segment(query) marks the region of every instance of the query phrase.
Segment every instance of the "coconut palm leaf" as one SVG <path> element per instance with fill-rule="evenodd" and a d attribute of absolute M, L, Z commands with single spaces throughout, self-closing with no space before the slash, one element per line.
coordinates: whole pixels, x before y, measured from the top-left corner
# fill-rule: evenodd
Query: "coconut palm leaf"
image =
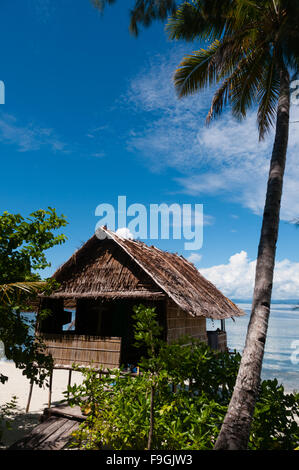
<path fill-rule="evenodd" d="M 207 86 L 211 86 L 233 71 L 234 67 L 234 63 L 240 61 L 244 55 L 239 42 L 228 37 L 225 41 L 216 40 L 206 49 L 199 50 L 188 56 L 181 62 L 180 66 L 176 71 L 174 77 L 175 86 L 179 97 L 194 93 Z M 240 39 L 243 33 L 239 34 Z"/>
<path fill-rule="evenodd" d="M 175 82 L 175 85 L 179 98 L 196 92 L 202 88 L 215 82 L 217 75 L 218 65 L 216 60 L 217 54 L 221 46 L 220 41 L 216 41 L 207 49 L 202 49 L 193 53 L 185 58 L 180 65 L 180 68 L 176 70 L 174 78 Z"/>
<path fill-rule="evenodd" d="M 255 104 L 257 103 L 258 92 L 261 80 L 264 73 L 265 58 L 268 53 L 267 49 L 263 48 L 263 44 L 259 44 L 255 49 L 248 52 L 245 59 L 242 63 L 242 67 L 238 67 L 238 72 L 235 77 L 232 89 L 231 97 L 232 111 L 234 116 L 239 120 L 245 118 L 249 109 Z"/>
<path fill-rule="evenodd" d="M 35 294 L 39 292 L 48 284 L 44 281 L 28 281 L 26 282 L 18 282 L 6 284 L 0 284 L 0 303 L 10 303 L 15 299 L 15 295 L 19 299 L 22 294 L 31 295 Z"/>
<path fill-rule="evenodd" d="M 170 38 L 178 40 L 183 39 L 188 41 L 199 40 L 207 40 L 211 42 L 220 37 L 224 31 L 229 32 L 230 26 L 226 14 L 232 2 L 231 0 L 222 0 L 222 2 L 215 0 L 211 0 L 209 1 L 194 2 L 190 3 L 186 2 L 177 8 L 176 14 L 169 19 L 166 28 Z"/>
<path fill-rule="evenodd" d="M 279 93 L 279 77 L 276 66 L 275 61 L 275 56 L 270 61 L 267 68 L 265 68 L 260 82 L 258 94 L 259 107 L 258 110 L 258 123 L 259 133 L 260 139 L 263 139 L 265 135 L 270 129 L 273 125 L 275 121 L 276 117 L 276 104 L 278 99 Z"/>

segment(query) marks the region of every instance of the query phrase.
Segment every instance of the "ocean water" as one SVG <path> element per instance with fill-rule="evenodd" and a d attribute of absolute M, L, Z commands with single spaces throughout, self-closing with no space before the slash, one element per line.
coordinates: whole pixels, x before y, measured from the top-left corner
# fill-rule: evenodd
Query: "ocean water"
<path fill-rule="evenodd" d="M 263 364 L 262 375 L 262 379 L 270 379 L 277 378 L 278 382 L 283 384 L 287 391 L 299 390 L 299 310 L 295 310 L 295 302 L 290 303 L 272 303 L 271 310 Z M 251 304 L 247 303 L 237 302 L 238 306 L 246 312 L 247 316 L 236 318 L 234 323 L 232 319 L 226 320 L 227 340 L 229 349 L 235 349 L 241 353 L 244 347 L 248 324 L 250 316 Z"/>

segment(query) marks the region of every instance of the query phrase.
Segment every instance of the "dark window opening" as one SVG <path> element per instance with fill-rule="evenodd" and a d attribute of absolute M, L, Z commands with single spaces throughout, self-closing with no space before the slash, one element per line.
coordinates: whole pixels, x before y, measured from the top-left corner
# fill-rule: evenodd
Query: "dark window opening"
<path fill-rule="evenodd" d="M 108 338 L 115 337 L 121 338 L 121 353 L 120 364 L 126 367 L 130 364 L 138 365 L 137 364 L 141 356 L 146 355 L 146 350 L 134 346 L 135 341 L 134 332 L 133 307 L 141 303 L 148 307 L 156 307 L 157 319 L 163 328 L 162 338 L 166 339 L 166 306 L 164 301 L 137 300 L 133 299 L 111 300 L 89 299 L 77 299 L 76 310 L 64 309 L 64 304 L 63 299 L 44 299 L 42 309 L 48 308 L 52 313 L 40 323 L 40 332 L 51 334 L 84 335 Z"/>

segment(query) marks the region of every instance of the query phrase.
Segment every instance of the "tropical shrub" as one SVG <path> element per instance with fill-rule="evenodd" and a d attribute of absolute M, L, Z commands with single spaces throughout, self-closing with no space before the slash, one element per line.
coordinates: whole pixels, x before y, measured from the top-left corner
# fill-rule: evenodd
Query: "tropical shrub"
<path fill-rule="evenodd" d="M 66 238 L 64 234 L 54 232 L 67 225 L 64 215 L 58 216 L 55 209 L 49 207 L 47 210 L 40 209 L 32 213 L 26 218 L 18 214 L 11 214 L 5 211 L 0 217 L 0 339 L 4 344 L 6 358 L 14 361 L 16 367 L 23 370 L 23 374 L 28 378 L 41 386 L 46 379 L 53 364 L 52 358 L 44 353 L 41 342 L 33 335 L 35 320 L 31 320 L 27 313 L 32 311 L 32 303 L 36 302 L 36 297 L 39 291 L 49 293 L 57 287 L 57 283 L 52 280 L 42 281 L 39 272 L 50 265 L 46 258 L 45 251 L 64 242 Z M 5 383 L 9 378 L 0 373 L 0 383 Z M 40 312 L 41 316 L 46 312 Z"/>
<path fill-rule="evenodd" d="M 10 422 L 16 411 L 17 407 L 17 397 L 13 396 L 10 401 L 4 404 L 0 405 L 0 443 L 1 445 L 1 440 L 5 429 L 11 429 L 11 424 Z"/>
<path fill-rule="evenodd" d="M 294 393 L 286 394 L 282 385 L 278 383 L 277 379 L 272 380 L 266 380 L 261 383 L 259 397 L 255 409 L 249 444 L 249 448 L 255 450 L 273 450 L 277 449 L 286 450 L 293 450 L 299 443 L 299 426 L 295 419 L 299 417 L 299 393 Z"/>
<path fill-rule="evenodd" d="M 205 450 L 213 448 L 221 427 L 233 389 L 240 361 L 240 355 L 213 351 L 205 344 L 190 338 L 181 339 L 179 343 L 167 344 L 160 339 L 160 330 L 154 309 L 139 306 L 135 308 L 135 331 L 136 345 L 147 350 L 147 357 L 143 357 L 140 362 L 141 375 L 133 375 L 117 370 L 110 370 L 107 375 L 91 369 L 83 369 L 84 379 L 83 384 L 70 386 L 66 394 L 70 395 L 69 403 L 80 405 L 86 416 L 86 420 L 75 433 L 72 445 L 84 449 L 99 449 L 106 448 L 118 450 L 166 449 L 171 450 Z M 299 427 L 295 420 L 299 415 L 299 394 L 285 394 L 282 386 L 276 380 L 262 382 L 254 416 L 249 449 L 294 449 L 299 443 Z"/>

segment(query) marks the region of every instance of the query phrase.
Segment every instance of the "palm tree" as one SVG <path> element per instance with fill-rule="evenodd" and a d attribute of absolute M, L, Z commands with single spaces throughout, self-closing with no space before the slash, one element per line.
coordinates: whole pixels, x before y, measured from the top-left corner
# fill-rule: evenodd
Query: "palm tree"
<path fill-rule="evenodd" d="M 174 77 L 176 90 L 181 97 L 194 93 L 207 86 L 218 84 L 207 118 L 208 122 L 220 114 L 226 104 L 230 105 L 233 115 L 239 119 L 245 118 L 249 108 L 257 104 L 257 119 L 260 139 L 264 138 L 271 126 L 275 126 L 275 138 L 270 167 L 256 269 L 256 275 L 251 314 L 244 351 L 233 394 L 216 444 L 214 449 L 247 449 L 250 429 L 256 401 L 258 395 L 270 308 L 274 267 L 279 224 L 279 217 L 289 132 L 290 86 L 290 74 L 299 72 L 299 3 L 291 0 L 265 0 L 261 1 L 247 0 L 192 0 L 184 3 L 170 19 L 167 28 L 172 39 L 198 40 L 209 40 L 210 46 L 195 52 L 183 59 Z"/>

